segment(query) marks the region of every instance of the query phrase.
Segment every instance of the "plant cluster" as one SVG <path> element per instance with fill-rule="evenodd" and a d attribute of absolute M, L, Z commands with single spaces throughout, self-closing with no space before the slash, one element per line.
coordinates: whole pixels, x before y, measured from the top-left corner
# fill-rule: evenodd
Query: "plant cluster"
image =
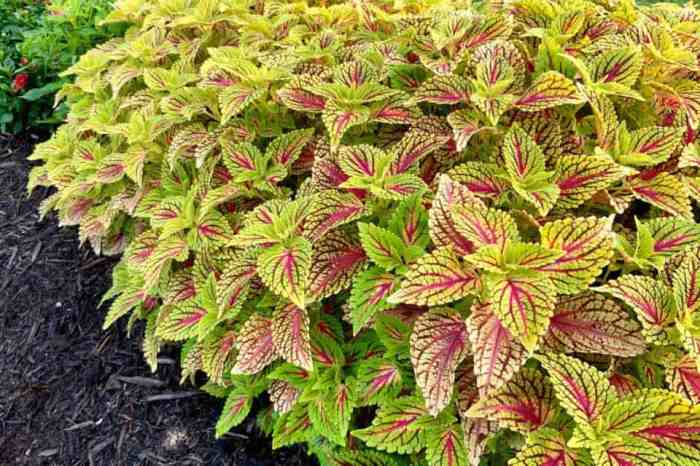
<path fill-rule="evenodd" d="M 112 0 L 99 0 L 87 3 L 81 0 L 53 0 L 48 3 L 29 0 L 0 0 L 0 113 L 0 132 L 19 132 L 30 126 L 49 125 L 60 123 L 67 112 L 65 105 L 57 109 L 53 109 L 53 96 L 68 80 L 59 76 L 60 72 L 77 61 L 81 55 L 99 43 L 115 35 L 121 35 L 124 31 L 123 25 L 101 27 L 96 24 L 111 10 Z"/>
<path fill-rule="evenodd" d="M 65 125 L 31 157 L 45 163 L 32 171 L 30 185 L 58 188 L 41 209 L 57 211 L 62 225 L 78 225 L 80 239 L 104 254 L 123 254 L 105 300 L 113 299 L 104 326 L 128 315 L 128 328 L 145 321 L 144 354 L 155 371 L 159 347 L 182 341 L 183 380 L 202 372 L 209 378 L 203 389 L 226 400 L 216 433 L 222 435 L 247 416 L 255 399 L 269 400 L 258 416 L 260 426 L 272 434 L 274 448 L 304 441 L 324 465 L 457 465 L 566 466 L 697 465 L 700 452 L 700 226 L 694 221 L 692 203 L 699 199 L 700 13 L 692 6 L 660 5 L 641 9 L 628 0 L 515 0 L 473 8 L 468 1 L 440 0 L 269 1 L 257 0 L 123 0 L 107 20 L 130 22 L 127 33 L 90 51 L 68 70 L 76 79 L 60 91 L 72 108 Z"/>

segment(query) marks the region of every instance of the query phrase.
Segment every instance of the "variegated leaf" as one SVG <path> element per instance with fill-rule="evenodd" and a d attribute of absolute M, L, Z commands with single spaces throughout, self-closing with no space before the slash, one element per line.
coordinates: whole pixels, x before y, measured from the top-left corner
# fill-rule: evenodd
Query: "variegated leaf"
<path fill-rule="evenodd" d="M 334 230 L 315 243 L 309 275 L 309 295 L 315 300 L 319 300 L 335 294 L 351 286 L 353 280 L 360 271 L 367 258 L 360 244 L 348 234 L 339 230 Z"/>
<path fill-rule="evenodd" d="M 372 425 L 366 428 L 352 431 L 352 435 L 363 441 L 369 446 L 391 453 L 411 454 L 418 451 L 424 447 L 424 430 L 421 423 L 429 414 L 417 397 L 395 399 L 380 408 L 372 422 Z"/>
<path fill-rule="evenodd" d="M 554 181 L 559 188 L 559 199 L 556 206 L 567 209 L 575 208 L 592 197 L 597 192 L 607 188 L 615 182 L 621 179 L 624 175 L 624 170 L 611 159 L 593 155 L 569 155 L 557 158 Z"/>
<path fill-rule="evenodd" d="M 545 348 L 550 351 L 603 354 L 625 357 L 631 357 L 643 353 L 647 347 L 645 341 L 641 336 L 641 327 L 637 322 L 629 318 L 627 311 L 614 300 L 592 292 L 587 291 L 580 294 L 571 296 L 560 296 L 551 319 L 549 329 L 543 340 Z"/>
<path fill-rule="evenodd" d="M 469 82 L 463 77 L 456 75 L 437 75 L 424 82 L 416 91 L 413 98 L 418 102 L 428 102 L 436 104 L 451 105 L 468 102 L 470 93 Z"/>
<path fill-rule="evenodd" d="M 589 425 L 601 417 L 616 399 L 617 395 L 604 374 L 590 365 L 575 358 L 561 354 L 552 353 L 536 356 L 548 372 L 561 406 L 579 423 L 583 425 Z"/>
<path fill-rule="evenodd" d="M 303 238 L 296 238 L 287 244 L 277 244 L 261 252 L 257 261 L 258 274 L 266 285 L 275 293 L 285 297 L 302 309 L 305 308 L 309 284 L 308 281 L 312 255 L 311 243 Z"/>
<path fill-rule="evenodd" d="M 643 223 L 648 228 L 649 233 L 653 240 L 653 245 L 652 250 L 654 254 L 665 256 L 670 256 L 688 247 L 700 243 L 700 225 L 688 219 L 676 217 L 668 217 L 664 218 L 655 218 Z"/>
<path fill-rule="evenodd" d="M 467 321 L 470 342 L 474 353 L 474 370 L 476 375 L 479 392 L 483 395 L 487 394 L 507 383 L 527 360 L 528 353 L 522 344 L 513 337 L 496 316 L 491 309 L 491 305 L 472 305 L 472 312 Z"/>
<path fill-rule="evenodd" d="M 447 172 L 451 179 L 464 185 L 474 194 L 481 197 L 494 198 L 498 198 L 508 187 L 501 175 L 503 170 L 499 166 L 495 164 L 479 162 L 467 162 L 462 164 L 458 165 Z"/>
<path fill-rule="evenodd" d="M 391 306 L 387 300 L 388 296 L 394 291 L 397 284 L 396 277 L 391 274 L 384 272 L 379 267 L 373 267 L 359 274 L 355 280 L 348 303 L 350 307 L 352 324 L 354 333 L 357 334 L 373 317 L 378 312 L 387 309 Z"/>
<path fill-rule="evenodd" d="M 690 198 L 686 187 L 679 179 L 667 172 L 662 172 L 652 178 L 648 178 L 640 176 L 635 177 L 629 182 L 629 186 L 634 196 L 659 208 L 671 214 L 687 218 L 691 218 Z"/>
<path fill-rule="evenodd" d="M 686 465 L 693 465 L 700 456 L 700 406 L 680 396 L 667 392 L 660 392 L 659 397 L 659 405 L 649 425 L 632 435 L 650 442 L 659 448 L 661 457 L 669 460 L 671 464 Z"/>
<path fill-rule="evenodd" d="M 398 291 L 389 297 L 388 301 L 395 304 L 402 303 L 433 306 L 452 302 L 463 298 L 470 294 L 474 294 L 478 291 L 479 279 L 474 270 L 466 264 L 460 262 L 451 248 L 440 248 L 421 257 L 412 265 L 404 278 Z"/>
<path fill-rule="evenodd" d="M 700 404 L 700 370 L 698 367 L 698 363 L 691 355 L 686 355 L 674 364 L 673 367 L 666 368 L 666 380 L 671 390 L 681 394 L 694 403 Z"/>
<path fill-rule="evenodd" d="M 347 109 L 338 107 L 331 103 L 326 106 L 323 111 L 322 119 L 327 130 L 330 141 L 332 147 L 337 147 L 340 143 L 343 136 L 348 129 L 354 126 L 365 123 L 369 120 L 370 114 L 368 110 L 363 108 L 355 109 Z"/>
<path fill-rule="evenodd" d="M 468 349 L 467 329 L 464 321 L 458 313 L 447 308 L 436 308 L 418 318 L 414 325 L 410 341 L 410 353 L 417 384 L 423 394 L 428 412 L 434 416 L 441 412 L 451 400 L 455 378 L 455 370 L 459 364 L 466 356 Z"/>
<path fill-rule="evenodd" d="M 273 380 L 268 389 L 269 396 L 273 404 L 273 408 L 275 412 L 282 414 L 289 412 L 296 402 L 301 394 L 300 390 L 290 383 L 282 380 Z"/>
<path fill-rule="evenodd" d="M 497 317 L 516 339 L 520 341 L 528 351 L 533 351 L 538 345 L 541 338 L 547 331 L 551 317 L 554 311 L 556 291 L 551 281 L 545 277 L 539 276 L 520 276 L 514 275 L 496 279 L 489 285 L 493 297 L 492 308 Z"/>
<path fill-rule="evenodd" d="M 217 288 L 216 292 L 219 308 L 223 310 L 240 307 L 246 298 L 251 282 L 257 273 L 257 268 L 256 251 L 247 251 L 238 254 L 230 261 L 228 261 L 217 283 Z"/>
<path fill-rule="evenodd" d="M 365 210 L 363 203 L 354 195 L 333 190 L 326 190 L 314 196 L 310 208 L 306 211 L 304 219 L 304 236 L 312 240 L 317 240 L 333 229 L 357 219 L 363 215 Z"/>
<path fill-rule="evenodd" d="M 559 293 L 572 294 L 585 289 L 601 272 L 608 264 L 612 257 L 612 218 L 584 217 L 586 218 L 568 218 L 548 223 L 540 228 L 541 243 L 548 248 L 564 251 L 564 255 L 555 260 L 552 264 L 540 268 L 539 270 L 547 273 Z"/>
<path fill-rule="evenodd" d="M 459 423 L 454 423 L 449 425 L 442 425 L 437 428 L 429 430 L 426 434 L 426 458 L 430 466 L 469 466 L 468 451 L 465 444 L 465 434 Z"/>
<path fill-rule="evenodd" d="M 583 102 L 573 82 L 560 73 L 554 71 L 550 71 L 540 75 L 537 79 L 527 91 L 513 103 L 515 107 L 523 111 L 532 112 L 540 111 L 545 109 L 567 104 L 577 104 Z"/>
<path fill-rule="evenodd" d="M 238 390 L 234 389 L 229 394 L 224 404 L 223 410 L 216 424 L 216 438 L 221 437 L 232 428 L 242 422 L 249 413 L 252 406 L 252 395 L 243 390 Z"/>
<path fill-rule="evenodd" d="M 243 325 L 240 330 L 237 342 L 238 352 L 236 363 L 232 370 L 233 374 L 254 374 L 259 372 L 278 358 L 273 342 L 272 329 L 272 324 L 271 320 L 258 314 L 252 314 Z"/>
<path fill-rule="evenodd" d="M 673 297 L 670 289 L 662 282 L 645 276 L 626 274 L 617 279 L 608 281 L 605 285 L 598 288 L 599 291 L 606 292 L 628 304 L 634 310 L 644 329 L 643 333 L 651 343 L 662 343 L 668 340 L 667 331 L 669 326 L 672 325 L 676 314 Z"/>
<path fill-rule="evenodd" d="M 529 135 L 518 126 L 514 124 L 508 132 L 503 143 L 503 155 L 506 169 L 511 178 L 525 183 L 534 176 L 542 173 L 545 169 L 545 160 L 544 155 L 539 147 L 532 139 Z"/>
<path fill-rule="evenodd" d="M 519 233 L 516 222 L 507 212 L 491 208 L 485 208 L 472 205 L 468 207 L 457 203 L 451 210 L 452 218 L 457 232 L 465 238 L 473 243 L 476 248 L 489 245 L 495 245 L 502 248 L 508 240 L 517 241 L 519 238 Z"/>
<path fill-rule="evenodd" d="M 556 407 L 552 386 L 541 371 L 523 367 L 509 382 L 481 398 L 466 412 L 469 417 L 484 418 L 493 421 L 497 421 L 502 428 L 509 428 L 521 432 L 528 432 L 537 430 L 546 425 L 554 413 Z"/>
<path fill-rule="evenodd" d="M 311 355 L 309 333 L 309 318 L 306 312 L 293 304 L 287 304 L 278 307 L 272 316 L 271 329 L 273 345 L 276 353 L 289 362 L 309 371 L 313 370 Z"/>
<path fill-rule="evenodd" d="M 429 220 L 430 236 L 437 247 L 452 247 L 458 254 L 463 256 L 471 253 L 474 249 L 473 243 L 458 232 L 451 214 L 453 207 L 457 205 L 463 205 L 467 207 L 474 206 L 484 208 L 484 204 L 463 185 L 454 181 L 447 174 L 442 174 L 439 179 L 437 191 L 429 212 Z"/>
<path fill-rule="evenodd" d="M 453 138 L 455 141 L 457 151 L 463 151 L 473 136 L 490 128 L 482 125 L 474 114 L 466 110 L 458 110 L 451 113 L 447 116 L 447 120 L 453 130 Z"/>
<path fill-rule="evenodd" d="M 402 253 L 404 246 L 403 241 L 396 235 L 390 231 L 370 223 L 358 223 L 359 235 L 363 248 L 370 260 L 379 266 L 387 270 L 391 270 L 403 264 Z"/>
<path fill-rule="evenodd" d="M 513 458 L 509 460 L 508 466 L 582 466 L 586 464 L 583 459 L 576 450 L 568 447 L 567 442 L 562 433 L 553 428 L 545 427 L 537 431 L 530 433 L 527 438 L 524 448 Z"/>
<path fill-rule="evenodd" d="M 642 66 L 642 56 L 640 48 L 636 46 L 631 46 L 612 50 L 603 54 L 594 61 L 591 70 L 591 77 L 596 81 L 602 83 L 607 83 L 614 82 L 629 87 L 634 85 L 640 73 Z"/>

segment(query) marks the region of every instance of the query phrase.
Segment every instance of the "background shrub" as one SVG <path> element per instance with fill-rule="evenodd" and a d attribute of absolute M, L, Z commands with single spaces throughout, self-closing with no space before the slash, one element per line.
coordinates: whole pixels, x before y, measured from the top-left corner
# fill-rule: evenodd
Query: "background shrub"
<path fill-rule="evenodd" d="M 260 427 L 273 434 L 274 448 L 304 441 L 324 465 L 445 464 L 580 465 L 695 465 L 700 455 L 700 393 L 698 388 L 700 231 L 690 200 L 698 200 L 698 11 L 673 5 L 638 8 L 631 2 L 519 0 L 471 8 L 468 2 L 429 1 L 319 2 L 123 1 L 108 19 L 132 24 L 126 34 L 90 51 L 68 70 L 76 79 L 60 91 L 72 108 L 65 125 L 32 156 L 45 163 L 33 171 L 30 184 L 57 187 L 42 209 L 56 209 L 63 225 L 78 225 L 80 238 L 105 254 L 124 253 L 106 299 L 113 299 L 105 325 L 128 315 L 130 326 L 145 320 L 144 354 L 153 367 L 161 344 L 183 342 L 183 379 L 202 371 L 209 379 L 203 390 L 226 399 L 216 433 L 221 435 L 246 418 L 256 397 L 269 401 L 259 415 Z"/>
<path fill-rule="evenodd" d="M 0 47 L 0 126 L 0 132 L 18 132 L 30 126 L 50 126 L 61 122 L 67 111 L 65 105 L 53 110 L 53 95 L 68 80 L 59 76 L 60 72 L 77 61 L 78 57 L 97 44 L 114 35 L 120 35 L 125 30 L 121 24 L 103 28 L 96 24 L 111 10 L 112 0 L 98 0 L 87 2 L 80 0 L 53 0 L 49 3 L 20 0 L 0 0 L 0 29 L 2 36 Z"/>

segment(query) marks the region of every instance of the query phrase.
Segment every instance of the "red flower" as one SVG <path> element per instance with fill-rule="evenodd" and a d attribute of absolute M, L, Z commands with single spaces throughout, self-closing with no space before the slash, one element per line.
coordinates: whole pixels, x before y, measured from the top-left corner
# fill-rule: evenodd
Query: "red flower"
<path fill-rule="evenodd" d="M 23 90 L 27 87 L 29 80 L 29 75 L 25 73 L 21 73 L 16 75 L 12 83 L 12 88 L 15 93 L 17 93 Z"/>

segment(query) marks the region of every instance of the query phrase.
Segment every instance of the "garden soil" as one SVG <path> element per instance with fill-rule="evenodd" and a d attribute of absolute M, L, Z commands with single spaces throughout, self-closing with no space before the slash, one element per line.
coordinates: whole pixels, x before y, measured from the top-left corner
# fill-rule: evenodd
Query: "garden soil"
<path fill-rule="evenodd" d="M 291 466 L 316 464 L 299 448 L 272 450 L 270 441 L 259 432 L 250 418 L 221 440 L 214 439 L 214 427 L 223 402 L 205 395 L 189 384 L 181 385 L 176 347 L 166 349 L 161 355 L 158 372 L 152 374 L 140 354 L 142 328 L 138 326 L 129 339 L 123 321 L 106 332 L 101 329 L 105 309 L 99 307 L 100 297 L 109 288 L 114 259 L 95 256 L 87 247 L 78 245 L 76 228 L 59 228 L 53 215 L 40 222 L 37 208 L 50 192 L 40 188 L 27 198 L 25 185 L 31 164 L 26 159 L 38 137 L 30 134 L 15 138 L 0 135 L 0 466 L 31 465 L 73 466 L 190 465 Z"/>

